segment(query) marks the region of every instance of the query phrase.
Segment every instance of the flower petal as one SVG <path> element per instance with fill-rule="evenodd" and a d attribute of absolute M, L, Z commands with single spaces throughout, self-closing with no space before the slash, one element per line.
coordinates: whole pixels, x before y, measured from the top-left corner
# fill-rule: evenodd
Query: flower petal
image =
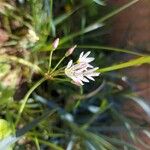
<path fill-rule="evenodd" d="M 82 58 L 84 53 L 85 52 L 81 52 L 80 56 L 78 57 L 81 58 Z"/>
<path fill-rule="evenodd" d="M 87 78 L 93 81 L 95 81 L 95 79 L 94 78 L 90 76 L 86 76 Z"/>
<path fill-rule="evenodd" d="M 86 57 L 85 62 L 89 63 L 93 61 L 95 58 L 91 57 L 88 58 L 87 59 Z"/>
<path fill-rule="evenodd" d="M 90 51 L 89 51 L 83 55 L 83 58 L 85 58 L 92 52 Z"/>
<path fill-rule="evenodd" d="M 93 66 L 88 63 L 87 64 L 87 68 L 93 68 Z"/>
<path fill-rule="evenodd" d="M 75 84 L 81 86 L 79 85 L 84 85 L 82 81 L 81 80 L 76 78 L 77 79 L 73 80 Z"/>
<path fill-rule="evenodd" d="M 68 69 L 69 68 L 72 66 L 73 62 L 74 61 L 70 60 L 69 63 L 68 63 L 66 68 Z"/>
<path fill-rule="evenodd" d="M 99 76 L 101 74 L 99 73 L 98 73 L 94 72 L 96 73 L 92 73 L 89 75 L 94 76 Z"/>
<path fill-rule="evenodd" d="M 83 82 L 89 82 L 89 80 L 84 77 L 82 79 Z"/>

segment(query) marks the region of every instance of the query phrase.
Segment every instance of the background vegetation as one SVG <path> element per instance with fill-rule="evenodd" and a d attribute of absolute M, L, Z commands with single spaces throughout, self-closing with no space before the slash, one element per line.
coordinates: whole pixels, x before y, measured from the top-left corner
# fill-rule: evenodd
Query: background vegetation
<path fill-rule="evenodd" d="M 107 46 L 107 34 L 111 27 L 111 18 L 131 6 L 138 2 L 138 0 L 133 0 L 118 8 L 114 8 L 107 6 L 107 2 L 100 0 L 86 0 L 82 1 L 76 0 L 20 0 L 16 1 L 0 1 L 0 19 L 1 26 L 5 31 L 2 36 L 4 41 L 0 43 L 0 130 L 0 149 L 32 149 L 43 150 L 47 149 L 58 150 L 94 150 L 139 149 L 133 144 L 138 141 L 143 142 L 135 135 L 142 130 L 147 131 L 147 125 L 141 125 L 124 115 L 122 108 L 123 102 L 129 99 L 134 101 L 143 108 L 143 109 L 150 117 L 149 107 L 144 101 L 135 94 L 130 83 L 130 79 L 118 70 L 119 69 L 141 65 L 145 63 L 150 63 L 150 56 L 130 50 L 121 49 Z M 72 84 L 68 78 L 61 73 L 70 59 L 76 59 L 82 51 L 87 51 L 90 50 L 93 57 L 95 57 L 95 66 L 99 66 L 101 75 L 93 82 L 88 83 L 81 87 Z M 60 41 L 58 48 L 53 52 L 51 68 L 55 68 L 58 62 L 64 55 L 69 48 L 77 43 L 77 47 L 71 56 L 67 57 L 55 71 L 53 78 L 48 74 L 49 56 L 53 49 L 53 41 L 59 37 Z M 120 59 L 127 55 L 131 55 L 132 59 L 124 62 Z"/>

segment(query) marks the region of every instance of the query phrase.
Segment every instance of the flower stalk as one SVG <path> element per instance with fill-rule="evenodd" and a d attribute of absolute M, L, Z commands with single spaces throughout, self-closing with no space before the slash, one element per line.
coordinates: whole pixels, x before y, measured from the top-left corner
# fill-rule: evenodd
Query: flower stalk
<path fill-rule="evenodd" d="M 41 79 L 37 82 L 34 84 L 36 85 L 32 85 L 34 86 L 29 90 L 25 96 L 21 105 L 19 111 L 15 124 L 16 127 L 17 125 L 18 124 L 21 117 L 21 116 L 26 104 L 29 97 L 36 88 L 43 83 L 46 79 L 47 78 L 43 78 Z"/>
<path fill-rule="evenodd" d="M 59 42 L 59 38 L 57 38 L 52 44 L 52 50 L 50 52 L 49 59 L 48 72 L 49 73 L 50 72 L 52 59 L 53 51 L 56 50 L 57 46 L 58 47 Z"/>

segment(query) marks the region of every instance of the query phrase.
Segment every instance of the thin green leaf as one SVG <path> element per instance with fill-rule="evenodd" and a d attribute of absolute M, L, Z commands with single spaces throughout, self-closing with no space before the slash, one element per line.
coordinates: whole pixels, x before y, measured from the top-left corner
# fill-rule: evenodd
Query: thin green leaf
<path fill-rule="evenodd" d="M 93 45 L 78 45 L 77 48 L 88 49 L 86 48 L 91 49 L 105 50 L 108 51 L 113 51 L 117 52 L 130 54 L 140 56 L 144 56 L 146 55 L 136 52 L 135 52 L 131 50 L 129 50 L 118 48 L 105 46 Z"/>
<path fill-rule="evenodd" d="M 64 21 L 70 17 L 71 17 L 71 15 L 77 11 L 77 10 L 81 8 L 82 7 L 79 7 L 74 10 L 70 12 L 66 13 L 63 14 L 55 19 L 54 20 L 55 27 L 56 26 L 60 24 Z"/>
<path fill-rule="evenodd" d="M 134 0 L 130 2 L 117 9 L 116 9 L 110 13 L 99 19 L 93 24 L 90 25 L 83 30 L 72 34 L 71 35 L 66 37 L 61 40 L 60 44 L 62 44 L 72 39 L 73 39 L 73 38 L 86 33 L 92 31 L 96 29 L 98 29 L 98 28 L 103 26 L 103 22 L 107 20 L 116 15 L 122 11 L 126 9 L 139 1 L 140 0 Z"/>
<path fill-rule="evenodd" d="M 150 56 L 144 56 L 146 57 L 142 57 L 131 60 L 130 61 L 115 65 L 112 66 L 99 69 L 97 71 L 102 73 L 103 72 L 113 71 L 116 70 L 125 68 L 135 66 L 141 65 L 146 63 L 150 63 Z"/>
<path fill-rule="evenodd" d="M 54 21 L 55 26 L 58 25 L 71 16 L 73 12 L 68 12 L 70 13 L 65 13 L 62 15 L 56 18 Z"/>
<path fill-rule="evenodd" d="M 90 32 L 99 28 L 103 26 L 103 24 L 101 23 L 95 22 L 97 23 L 94 23 L 88 26 L 82 30 L 79 31 L 67 36 L 68 37 L 65 37 L 60 40 L 60 44 L 58 45 L 61 45 L 74 38 L 80 35 Z"/>
<path fill-rule="evenodd" d="M 41 79 L 34 84 L 26 94 L 23 100 L 19 110 L 15 125 L 17 125 L 20 120 L 21 116 L 21 114 L 22 114 L 28 99 L 32 92 L 41 84 L 47 79 L 43 78 Z"/>
<path fill-rule="evenodd" d="M 125 145 L 126 146 L 129 148 L 131 148 L 131 150 L 139 150 L 136 146 L 132 145 L 129 143 L 125 142 L 125 141 L 114 138 L 113 138 L 103 135 L 100 136 L 110 142 L 120 146 L 120 145 L 123 146 Z"/>
<path fill-rule="evenodd" d="M 106 15 L 98 20 L 96 21 L 99 22 L 103 22 L 118 14 L 124 10 L 138 2 L 140 0 L 133 0 L 129 2 L 117 9 L 116 9 L 110 13 Z"/>
<path fill-rule="evenodd" d="M 26 134 L 27 132 L 35 127 L 42 121 L 49 116 L 56 112 L 56 109 L 51 110 L 45 111 L 45 113 L 36 119 L 31 122 L 32 123 L 27 124 L 27 126 L 26 126 L 21 129 L 17 130 L 16 135 L 17 136 L 13 135 L 10 135 L 10 136 L 6 138 L 1 141 L 0 142 L 0 149 L 7 150 L 8 147 L 13 144 L 17 141 L 22 138 L 22 136 Z"/>
<path fill-rule="evenodd" d="M 64 149 L 53 143 L 39 139 L 38 140 L 39 142 L 44 144 L 48 146 L 54 150 L 64 150 Z"/>
<path fill-rule="evenodd" d="M 103 22 L 114 16 L 127 8 L 138 2 L 140 0 L 134 0 L 130 2 L 117 9 L 116 9 L 110 13 L 99 19 L 95 21 L 96 22 L 92 24 L 81 30 L 77 32 L 73 33 L 70 35 L 68 35 L 68 36 L 61 39 L 59 45 L 61 45 L 67 42 L 76 37 L 86 33 L 90 32 L 99 28 L 103 26 L 104 25 Z M 52 45 L 48 45 L 43 47 L 43 51 L 49 51 L 51 49 Z M 33 50 L 36 51 L 38 50 Z"/>

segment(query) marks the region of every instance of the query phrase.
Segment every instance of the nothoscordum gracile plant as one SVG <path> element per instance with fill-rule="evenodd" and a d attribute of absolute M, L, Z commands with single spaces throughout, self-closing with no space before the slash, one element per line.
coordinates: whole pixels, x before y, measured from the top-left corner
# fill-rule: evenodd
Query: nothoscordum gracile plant
<path fill-rule="evenodd" d="M 77 63 L 73 63 L 73 62 L 71 59 L 68 63 L 64 71 L 66 76 L 72 79 L 72 83 L 77 85 L 80 86 L 85 84 L 82 82 L 89 82 L 89 80 L 93 80 L 94 82 L 94 78 L 93 77 L 99 76 L 100 73 L 99 73 L 95 71 L 99 68 L 97 67 L 94 68 L 90 63 L 95 59 L 92 57 L 87 57 L 89 56 L 91 52 L 89 50 L 88 52 L 84 54 L 84 52 L 81 53 L 77 61 Z M 64 59 L 72 54 L 77 46 L 75 44 L 73 47 L 69 48 L 65 55 L 64 56 L 56 65 L 52 71 L 50 71 L 50 67 L 48 73 L 51 76 L 55 74 L 55 71 L 60 64 Z M 57 48 L 59 44 L 59 38 L 57 38 L 53 43 L 54 50 L 57 49 Z M 52 52 L 50 56 L 50 62 L 52 58 Z M 52 65 L 48 66 L 51 67 L 51 66 Z M 51 62 L 50 63 L 51 65 Z M 59 76 L 59 73 L 58 74 Z"/>
<path fill-rule="evenodd" d="M 42 74 L 45 76 L 37 82 L 27 93 L 24 98 L 17 117 L 15 125 L 17 125 L 20 119 L 26 103 L 31 93 L 40 85 L 46 80 L 48 79 L 52 80 L 51 79 L 55 80 L 56 78 L 54 77 L 59 76 L 65 73 L 66 76 L 70 78 L 71 78 L 73 84 L 80 86 L 85 84 L 82 82 L 89 82 L 89 80 L 93 80 L 94 82 L 94 78 L 93 77 L 99 76 L 100 73 L 99 73 L 95 71 L 99 68 L 97 67 L 94 68 L 90 63 L 95 59 L 92 57 L 88 57 L 91 52 L 89 50 L 88 52 L 84 54 L 84 52 L 81 53 L 76 63 L 73 63 L 73 62 L 71 59 L 65 68 L 63 67 L 59 69 L 57 69 L 58 67 L 66 57 L 70 56 L 74 51 L 76 47 L 76 45 L 72 46 L 74 47 L 69 48 L 65 54 L 55 66 L 54 68 L 51 68 L 52 58 L 53 50 L 54 52 L 57 48 L 59 44 L 59 38 L 57 38 L 52 44 L 52 49 L 50 53 L 48 70 L 45 74 L 42 70 Z"/>

